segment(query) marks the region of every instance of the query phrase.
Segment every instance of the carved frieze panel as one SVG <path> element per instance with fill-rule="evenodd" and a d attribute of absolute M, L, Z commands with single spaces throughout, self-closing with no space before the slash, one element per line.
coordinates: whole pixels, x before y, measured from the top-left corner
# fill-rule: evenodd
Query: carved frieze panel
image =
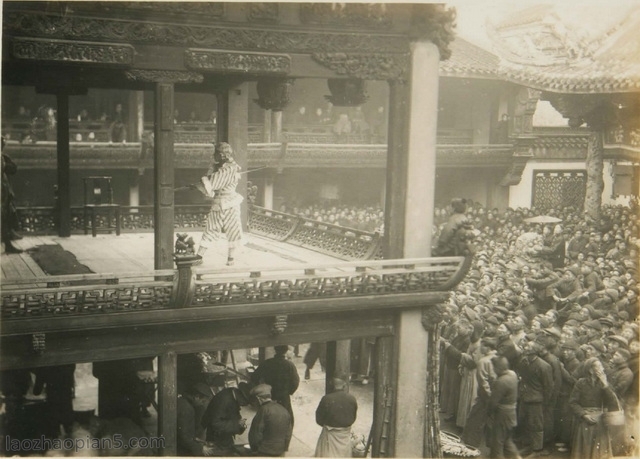
<path fill-rule="evenodd" d="M 365 27 L 370 28 L 387 27 L 391 25 L 391 19 L 388 9 L 388 5 L 384 3 L 305 3 L 300 5 L 300 18 L 303 23 L 314 24 L 326 24 L 340 26 Z"/>
<path fill-rule="evenodd" d="M 126 72 L 126 77 L 130 80 L 141 82 L 168 83 L 201 83 L 204 79 L 202 74 L 194 72 L 173 71 L 165 70 L 146 70 L 135 69 Z"/>
<path fill-rule="evenodd" d="M 12 54 L 14 58 L 29 60 L 65 62 L 74 63 L 88 63 L 114 65 L 133 65 L 134 53 L 134 48 L 130 45 L 107 43 L 78 42 L 62 40 L 49 40 L 25 38 L 13 38 L 12 43 Z"/>
<path fill-rule="evenodd" d="M 387 55 L 376 53 L 321 53 L 312 53 L 312 57 L 315 61 L 341 75 L 347 75 L 356 78 L 372 80 L 383 80 L 404 78 L 406 70 L 408 69 L 410 63 L 408 54 Z"/>
<path fill-rule="evenodd" d="M 142 2 L 138 1 L 134 2 L 111 2 L 94 2 L 93 8 L 98 8 L 109 11 L 116 10 L 134 10 L 157 13 L 185 14 L 221 18 L 224 14 L 224 3 L 220 2 Z"/>
<path fill-rule="evenodd" d="M 398 35 L 378 35 L 367 33 L 329 33 L 314 31 L 290 31 L 255 29 L 204 25 L 191 25 L 104 19 L 69 16 L 57 16 L 41 14 L 29 14 L 22 12 L 9 12 L 3 19 L 5 35 L 25 35 L 46 38 L 59 38 L 83 40 L 107 40 L 130 43 L 152 43 L 158 45 L 170 45 L 235 50 L 263 50 L 281 52 L 341 52 L 400 53 L 409 51 L 409 43 L 407 37 Z"/>
<path fill-rule="evenodd" d="M 269 3 L 261 2 L 259 3 L 251 3 L 247 4 L 247 19 L 251 22 L 276 23 L 278 22 L 279 8 L 279 3 Z"/>
<path fill-rule="evenodd" d="M 205 49 L 189 49 L 185 51 L 185 65 L 192 69 L 222 72 L 261 73 L 271 73 L 286 74 L 290 72 L 291 64 L 291 59 L 288 55 L 280 54 L 236 52 Z"/>

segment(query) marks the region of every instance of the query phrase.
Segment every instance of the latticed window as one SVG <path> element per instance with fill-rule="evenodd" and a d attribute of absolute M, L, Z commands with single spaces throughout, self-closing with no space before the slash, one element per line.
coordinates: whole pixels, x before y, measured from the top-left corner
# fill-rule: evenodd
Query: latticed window
<path fill-rule="evenodd" d="M 585 197 L 587 176 L 586 171 L 582 170 L 565 170 L 559 171 L 539 170 L 534 172 L 534 176 L 532 205 L 544 212 L 553 209 L 560 209 L 570 206 L 579 211 L 583 210 Z"/>

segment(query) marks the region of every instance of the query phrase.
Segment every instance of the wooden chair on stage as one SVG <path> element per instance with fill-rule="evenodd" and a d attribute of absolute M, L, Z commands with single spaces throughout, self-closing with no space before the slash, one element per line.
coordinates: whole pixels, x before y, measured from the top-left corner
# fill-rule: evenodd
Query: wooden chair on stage
<path fill-rule="evenodd" d="M 118 237 L 121 231 L 121 219 L 120 206 L 113 203 L 113 192 L 111 183 L 112 177 L 108 176 L 92 176 L 84 178 L 84 235 L 88 234 L 89 220 L 91 224 L 92 237 L 96 237 L 98 231 L 111 233 L 113 229 Z M 104 224 L 99 220 L 99 216 L 104 216 Z M 113 218 L 116 222 L 112 225 Z"/>

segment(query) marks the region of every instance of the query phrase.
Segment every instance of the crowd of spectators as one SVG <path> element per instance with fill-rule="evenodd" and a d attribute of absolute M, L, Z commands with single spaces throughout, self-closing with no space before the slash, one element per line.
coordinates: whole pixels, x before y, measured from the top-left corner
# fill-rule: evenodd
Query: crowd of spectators
<path fill-rule="evenodd" d="M 544 224 L 527 223 L 527 219 L 541 214 L 536 208 L 499 211 L 473 204 L 466 209 L 466 223 L 480 231 L 474 241 L 475 253 L 469 274 L 453 293 L 445 307 L 445 319 L 442 330 L 441 409 L 444 419 L 460 429 L 464 443 L 479 448 L 486 444 L 491 450 L 492 457 L 502 457 L 511 441 L 505 433 L 501 442 L 483 434 L 485 427 L 494 432 L 500 427 L 506 432 L 517 423 L 514 434 L 519 453 L 540 456 L 571 451 L 572 457 L 606 457 L 638 454 L 634 433 L 638 426 L 638 356 L 640 348 L 638 329 L 638 251 L 640 247 L 637 202 L 629 206 L 603 206 L 601 218 L 596 221 L 572 208 L 550 210 L 542 220 L 555 218 L 558 223 Z M 517 398 L 501 404 L 499 399 L 504 390 L 501 356 L 516 374 Z M 435 221 L 437 234 L 446 226 L 451 210 L 436 209 Z M 624 425 L 606 425 L 607 412 L 619 412 L 624 409 Z M 496 426 L 500 414 L 514 408 L 512 427 Z"/>
<path fill-rule="evenodd" d="M 571 451 L 572 457 L 588 457 L 637 454 L 639 449 L 632 433 L 638 428 L 638 358 L 640 350 L 638 318 L 639 299 L 638 254 L 640 247 L 637 201 L 628 206 L 603 206 L 600 220 L 595 220 L 572 207 L 542 211 L 534 207 L 511 209 L 502 212 L 471 202 L 466 205 L 461 215 L 451 207 L 434 209 L 434 247 L 453 220 L 474 229 L 474 257 L 469 273 L 452 294 L 445 308 L 445 320 L 442 326 L 441 410 L 445 419 L 458 429 L 466 445 L 491 448 L 492 458 L 506 452 L 505 442 L 485 435 L 485 426 L 495 428 L 496 410 L 505 409 L 491 402 L 491 390 L 512 370 L 517 392 L 514 436 L 521 455 L 542 456 Z M 328 203 L 286 208 L 282 210 L 315 220 L 368 231 L 383 231 L 384 212 L 377 206 L 351 206 Z M 607 412 L 624 411 L 624 425 L 605 425 Z"/>
<path fill-rule="evenodd" d="M 317 221 L 350 228 L 368 232 L 374 232 L 383 233 L 384 213 L 381 207 L 377 205 L 362 206 L 360 205 L 351 205 L 332 203 L 316 203 L 314 204 L 295 206 L 289 206 L 285 205 L 280 209 L 284 212 L 289 213 Z"/>

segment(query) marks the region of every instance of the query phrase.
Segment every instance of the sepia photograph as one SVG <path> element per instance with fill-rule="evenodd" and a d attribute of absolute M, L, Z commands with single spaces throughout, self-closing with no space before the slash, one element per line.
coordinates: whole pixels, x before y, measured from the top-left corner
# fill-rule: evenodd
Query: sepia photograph
<path fill-rule="evenodd" d="M 435 2 L 41 1 L 2 1 L 1 130 L 2 149 L 0 319 L 0 457 L 112 456 L 525 458 L 604 459 L 640 457 L 639 381 L 640 119 L 640 0 L 455 0 Z"/>

